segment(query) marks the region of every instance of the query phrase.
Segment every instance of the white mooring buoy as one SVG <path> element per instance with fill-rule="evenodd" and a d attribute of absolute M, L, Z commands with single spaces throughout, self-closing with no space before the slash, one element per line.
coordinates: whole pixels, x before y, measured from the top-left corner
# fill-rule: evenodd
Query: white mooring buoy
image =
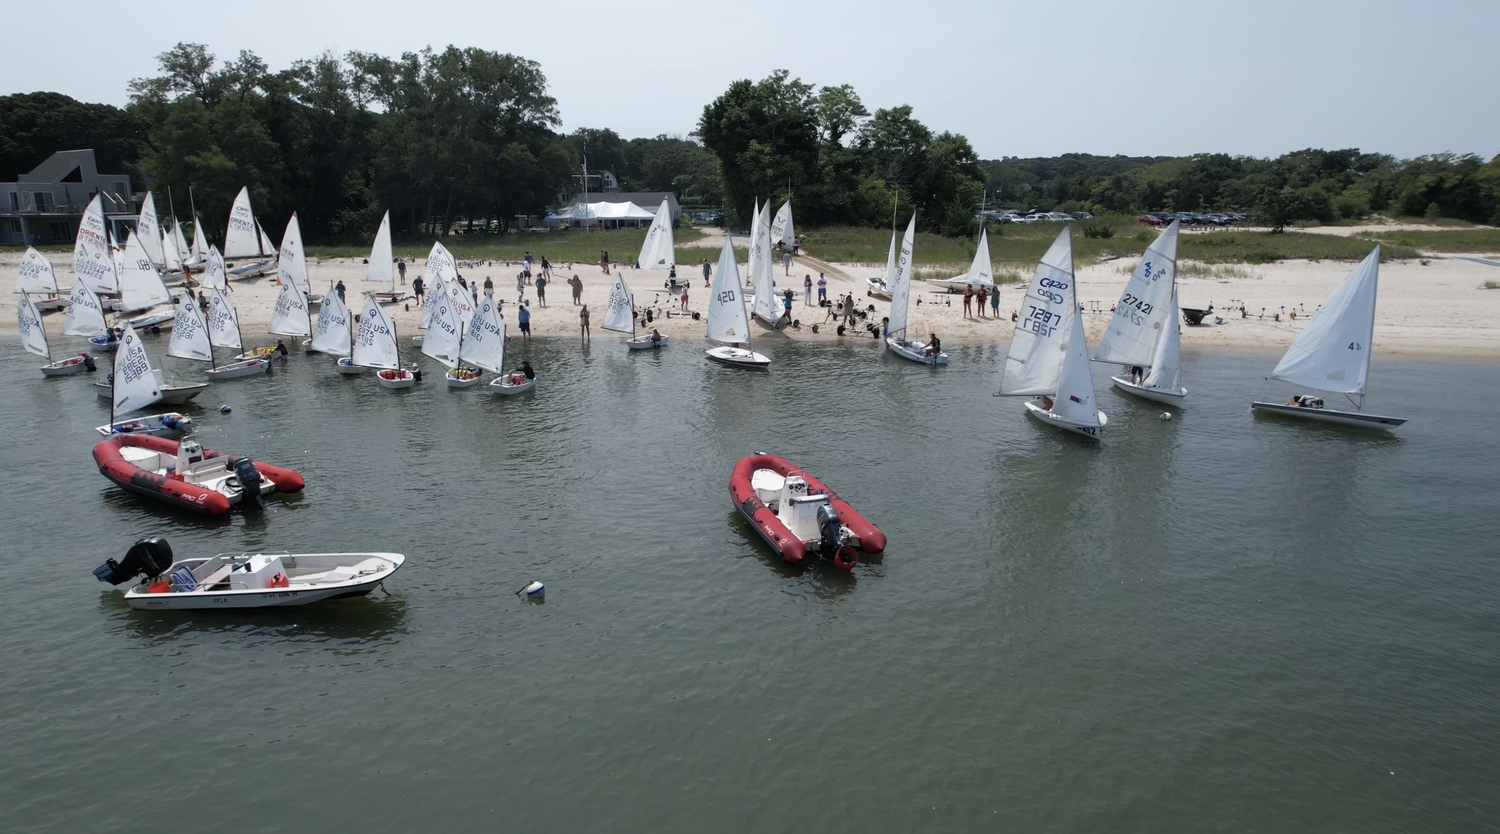
<path fill-rule="evenodd" d="M 1173 415 L 1169 412 L 1162 412 L 1159 418 L 1162 421 L 1170 421 L 1173 419 Z"/>
<path fill-rule="evenodd" d="M 523 588 L 515 593 L 519 596 L 524 593 L 528 598 L 534 598 L 543 596 L 545 592 L 545 587 L 542 582 L 533 580 Z"/>

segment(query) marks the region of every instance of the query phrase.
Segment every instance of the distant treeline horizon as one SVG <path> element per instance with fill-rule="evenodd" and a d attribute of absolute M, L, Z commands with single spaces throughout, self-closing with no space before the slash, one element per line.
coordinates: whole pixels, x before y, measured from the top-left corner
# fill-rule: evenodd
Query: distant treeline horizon
<path fill-rule="evenodd" d="M 458 217 L 501 220 L 540 214 L 581 191 L 584 153 L 591 176 L 609 170 L 624 191 L 671 191 L 686 205 L 723 208 L 731 226 L 744 227 L 754 200 L 792 199 L 801 226 L 891 226 L 893 216 L 916 214 L 922 230 L 956 236 L 972 233 L 980 208 L 1105 213 L 1244 211 L 1274 228 L 1296 221 L 1337 222 L 1379 213 L 1500 225 L 1500 159 L 1447 153 L 1404 159 L 1352 149 L 1291 151 L 1273 159 L 1210 153 L 1179 157 L 1130 157 L 1069 153 L 1051 157 L 980 160 L 964 135 L 934 131 L 913 118 L 909 105 L 868 111 L 851 86 L 819 87 L 778 71 L 760 81 L 738 80 L 705 107 L 694 137 L 623 138 L 608 128 L 581 128 L 565 134 L 539 65 L 524 58 L 474 49 L 424 50 L 394 58 L 364 53 L 325 54 L 274 72 L 250 52 L 223 63 L 198 44 L 180 44 L 158 57 L 160 75 L 130 81 L 131 101 L 125 108 L 80 102 L 59 92 L 0 96 L 0 181 L 14 181 L 58 150 L 93 148 L 102 172 L 131 174 L 135 188 L 172 193 L 182 215 L 189 186 L 208 229 L 223 228 L 234 193 L 249 185 L 257 211 L 272 227 L 295 210 L 309 242 L 330 243 L 366 240 L 387 209 L 399 238 L 450 234 Z"/>

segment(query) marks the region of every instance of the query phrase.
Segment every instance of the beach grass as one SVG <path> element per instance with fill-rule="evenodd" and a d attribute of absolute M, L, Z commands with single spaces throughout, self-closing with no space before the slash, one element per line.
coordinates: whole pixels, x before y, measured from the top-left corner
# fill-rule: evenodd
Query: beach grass
<path fill-rule="evenodd" d="M 634 230 L 554 231 L 499 235 L 450 236 L 442 239 L 442 243 L 460 261 L 482 261 L 519 262 L 528 250 L 538 260 L 544 256 L 552 263 L 599 263 L 601 249 L 609 252 L 612 263 L 632 264 L 645 238 L 645 229 Z M 367 245 L 337 246 L 308 246 L 309 256 L 324 258 L 367 258 L 370 251 Z M 398 242 L 393 247 L 393 255 L 409 262 L 424 263 L 434 239 Z M 692 228 L 674 229 L 674 242 L 680 245 L 704 237 L 703 232 Z M 715 261 L 717 251 L 704 249 L 702 257 Z"/>
<path fill-rule="evenodd" d="M 1365 237 L 1382 245 L 1429 252 L 1493 254 L 1500 253 L 1500 229 L 1470 227 L 1438 230 L 1410 230 L 1368 233 Z"/>

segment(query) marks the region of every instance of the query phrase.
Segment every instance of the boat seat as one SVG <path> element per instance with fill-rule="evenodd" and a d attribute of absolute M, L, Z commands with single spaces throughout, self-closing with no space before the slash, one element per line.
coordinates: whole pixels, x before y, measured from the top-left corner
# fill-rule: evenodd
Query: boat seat
<path fill-rule="evenodd" d="M 348 581 L 357 575 L 354 570 L 347 567 L 340 567 L 328 571 L 315 577 L 309 577 L 310 584 L 330 584 Z"/>
<path fill-rule="evenodd" d="M 757 497 L 762 503 L 769 505 L 778 499 L 785 482 L 785 477 L 770 469 L 758 469 L 751 474 L 751 486 Z"/>

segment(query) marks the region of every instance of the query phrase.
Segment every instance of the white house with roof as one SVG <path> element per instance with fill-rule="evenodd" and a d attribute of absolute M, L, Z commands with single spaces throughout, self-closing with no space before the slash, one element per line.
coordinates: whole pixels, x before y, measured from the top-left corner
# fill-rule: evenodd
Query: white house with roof
<path fill-rule="evenodd" d="M 57 151 L 30 172 L 20 176 L 16 182 L 0 183 L 0 244 L 24 245 L 72 244 L 83 212 L 96 193 L 102 195 L 105 215 L 118 239 L 123 239 L 123 231 L 132 226 L 139 208 L 127 174 L 99 173 L 93 149 Z"/>

